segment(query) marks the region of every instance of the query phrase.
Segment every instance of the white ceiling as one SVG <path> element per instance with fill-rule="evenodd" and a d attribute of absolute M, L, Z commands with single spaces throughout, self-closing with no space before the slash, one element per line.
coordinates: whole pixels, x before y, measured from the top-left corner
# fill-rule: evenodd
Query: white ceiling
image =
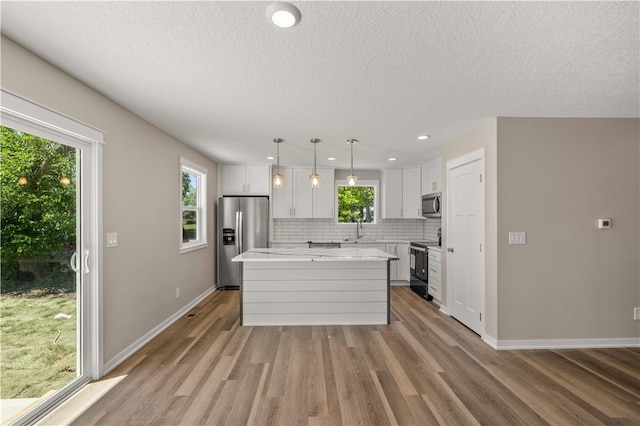
<path fill-rule="evenodd" d="M 492 116 L 535 117 L 639 117 L 639 2 L 294 2 L 303 15 L 300 24 L 290 29 L 279 29 L 266 20 L 265 9 L 271 2 L 119 2 L 15 2 L 1 1 L 1 29 L 4 34 L 170 134 L 218 161 L 264 163 L 275 153 L 274 137 L 285 138 L 281 148 L 281 165 L 311 166 L 312 162 L 312 138 L 319 138 L 318 166 L 349 167 L 349 137 L 361 140 L 355 147 L 355 169 L 416 165 L 438 156 L 443 143 L 475 127 L 482 120 Z M 415 139 L 420 134 L 432 135 L 426 142 Z M 335 162 L 326 161 L 329 156 L 338 157 Z M 395 164 L 386 160 L 397 156 Z"/>

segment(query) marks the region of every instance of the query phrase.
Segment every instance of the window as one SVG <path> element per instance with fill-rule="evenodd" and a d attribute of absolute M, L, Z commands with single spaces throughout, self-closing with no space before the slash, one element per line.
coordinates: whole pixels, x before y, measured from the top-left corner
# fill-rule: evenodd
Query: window
<path fill-rule="evenodd" d="M 378 181 L 364 181 L 358 181 L 355 186 L 349 186 L 346 181 L 336 181 L 337 187 L 337 223 L 354 223 L 358 221 L 372 224 L 377 223 L 377 191 Z"/>
<path fill-rule="evenodd" d="M 180 166 L 181 164 L 181 192 L 180 196 L 181 202 L 180 231 L 181 233 L 180 252 L 183 253 L 202 248 L 207 247 L 207 214 L 206 207 L 207 203 L 206 194 L 207 170 L 181 157 Z"/>

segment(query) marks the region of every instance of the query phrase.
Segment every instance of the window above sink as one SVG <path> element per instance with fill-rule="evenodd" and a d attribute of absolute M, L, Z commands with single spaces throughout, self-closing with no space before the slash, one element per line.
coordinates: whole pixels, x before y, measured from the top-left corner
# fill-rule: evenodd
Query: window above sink
<path fill-rule="evenodd" d="M 340 224 L 353 224 L 359 221 L 364 224 L 373 224 L 377 223 L 378 213 L 378 181 L 358 181 L 356 185 L 352 186 L 348 185 L 347 181 L 336 180 L 336 221 Z"/>

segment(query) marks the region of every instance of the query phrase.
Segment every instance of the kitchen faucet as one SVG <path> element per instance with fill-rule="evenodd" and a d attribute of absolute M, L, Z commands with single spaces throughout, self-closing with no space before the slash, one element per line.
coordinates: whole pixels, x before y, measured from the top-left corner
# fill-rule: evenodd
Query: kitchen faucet
<path fill-rule="evenodd" d="M 361 219 L 357 219 L 356 224 L 356 240 L 357 240 L 363 235 L 360 235 L 360 230 L 361 232 L 362 226 Z"/>

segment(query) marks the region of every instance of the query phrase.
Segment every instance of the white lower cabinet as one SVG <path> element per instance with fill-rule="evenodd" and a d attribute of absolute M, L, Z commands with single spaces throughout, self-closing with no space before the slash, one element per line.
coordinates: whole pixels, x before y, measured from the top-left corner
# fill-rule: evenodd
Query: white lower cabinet
<path fill-rule="evenodd" d="M 391 262 L 391 273 L 390 279 L 393 281 L 409 281 L 409 243 L 386 243 L 384 251 L 398 256 L 398 261 Z"/>
<path fill-rule="evenodd" d="M 428 292 L 438 304 L 442 301 L 442 296 L 441 253 L 441 249 L 428 248 Z"/>

